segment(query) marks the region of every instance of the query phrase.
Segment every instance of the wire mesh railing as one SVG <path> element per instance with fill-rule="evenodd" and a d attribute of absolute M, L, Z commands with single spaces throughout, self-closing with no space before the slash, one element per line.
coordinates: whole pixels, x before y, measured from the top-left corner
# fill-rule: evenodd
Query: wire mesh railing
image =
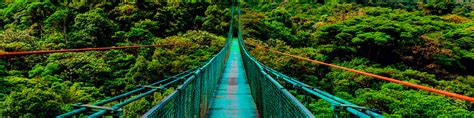
<path fill-rule="evenodd" d="M 197 69 L 190 69 L 179 74 L 172 76 L 151 84 L 147 85 L 141 86 L 134 90 L 109 98 L 93 104 L 84 104 L 80 103 L 73 105 L 77 107 L 78 108 L 71 111 L 55 117 L 59 118 L 72 117 L 78 117 L 82 115 L 80 114 L 89 113 L 85 115 L 87 115 L 92 113 L 93 114 L 88 117 L 92 118 L 99 117 L 108 113 L 108 114 L 112 114 L 114 116 L 119 116 L 122 114 L 122 110 L 120 108 L 132 102 L 149 95 L 160 90 L 164 90 L 171 85 L 178 83 L 191 76 L 193 72 Z M 123 100 L 124 98 L 125 100 L 121 102 L 110 107 L 102 106 L 111 102 L 116 101 Z M 131 98 L 125 99 L 126 98 L 131 96 L 133 95 L 138 95 Z"/>
<path fill-rule="evenodd" d="M 246 49 L 243 43 L 242 33 L 240 29 L 240 7 L 237 7 L 238 16 L 238 32 L 239 44 L 244 65 L 251 92 L 258 109 L 259 109 L 259 114 L 263 117 L 292 117 L 290 118 L 299 117 L 314 117 L 312 113 L 301 103 L 287 90 L 275 80 L 275 79 L 265 72 L 264 67 L 256 60 L 252 57 Z"/>
<path fill-rule="evenodd" d="M 232 18 L 230 22 L 230 26 L 226 43 L 219 53 L 214 56 L 208 63 L 197 70 L 194 75 L 187 79 L 184 84 L 177 88 L 176 90 L 147 112 L 143 117 L 150 117 L 154 118 L 159 117 L 177 117 L 181 118 L 188 117 L 203 117 L 208 111 L 209 102 L 216 88 L 219 79 L 223 73 L 224 67 L 228 57 L 230 48 L 230 43 L 232 39 L 233 25 L 233 19 L 234 7 L 232 6 L 231 10 Z"/>
<path fill-rule="evenodd" d="M 339 110 L 344 110 L 352 114 L 352 115 L 364 118 L 376 117 L 377 118 L 382 118 L 383 116 L 379 113 L 367 108 L 361 107 L 323 91 L 310 86 L 302 82 L 296 80 L 287 76 L 264 65 L 251 56 L 245 47 L 240 26 L 240 18 L 239 16 L 238 29 L 238 36 L 240 41 L 241 51 L 243 56 L 244 64 L 249 82 L 254 98 L 257 103 L 257 107 L 260 111 L 260 114 L 265 117 L 278 117 L 282 116 L 287 117 L 314 117 L 312 113 L 302 104 L 285 89 L 277 80 L 281 80 L 294 86 L 316 97 L 318 97 L 330 103 L 333 109 L 338 113 Z M 237 11 L 240 17 L 240 6 Z M 335 116 L 336 117 L 340 116 L 337 113 Z"/>
<path fill-rule="evenodd" d="M 330 103 L 332 109 L 337 113 L 333 115 L 337 117 L 340 116 L 340 111 L 344 110 L 352 114 L 353 115 L 363 118 L 368 118 L 372 117 L 379 118 L 383 118 L 383 117 L 378 110 L 374 109 L 367 108 L 356 105 L 345 100 L 337 97 L 319 89 L 315 87 L 310 86 L 293 78 L 287 76 L 279 72 L 268 67 L 264 66 L 264 70 L 272 76 L 278 80 L 280 80 L 286 84 L 293 86 L 293 88 L 300 90 L 309 94 L 305 94 L 307 95 L 311 95 L 307 97 L 317 97 L 322 99 Z"/>

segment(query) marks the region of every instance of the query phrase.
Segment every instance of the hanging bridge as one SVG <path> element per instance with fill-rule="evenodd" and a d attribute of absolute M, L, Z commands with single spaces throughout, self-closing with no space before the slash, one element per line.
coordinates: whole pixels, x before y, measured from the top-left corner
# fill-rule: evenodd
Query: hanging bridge
<path fill-rule="evenodd" d="M 305 98 L 319 98 L 331 104 L 331 109 L 335 111 L 334 117 L 339 117 L 341 112 L 345 112 L 354 116 L 366 118 L 372 117 L 379 118 L 383 117 L 379 111 L 354 104 L 292 78 L 287 76 L 264 65 L 258 61 L 247 51 L 243 40 L 240 22 L 240 7 L 236 7 L 232 6 L 231 10 L 232 16 L 226 42 L 223 48 L 211 59 L 201 67 L 188 70 L 176 75 L 165 78 L 157 82 L 147 85 L 140 86 L 134 90 L 109 98 L 93 104 L 75 104 L 75 109 L 69 112 L 57 116 L 57 118 L 70 117 L 79 117 L 85 115 L 91 118 L 101 117 L 105 115 L 111 115 L 118 118 L 123 112 L 121 107 L 159 91 L 162 91 L 172 86 L 178 87 L 171 94 L 167 96 L 145 113 L 142 117 L 187 117 L 257 117 L 315 117 L 289 90 L 297 90 L 297 93 L 304 93 Z M 474 102 L 473 98 L 461 95 L 414 84 L 351 69 L 288 54 L 269 49 L 265 49 L 268 51 L 344 70 L 353 72 L 419 89 L 425 90 L 463 100 Z M 7 53 L 0 54 L 0 56 L 38 54 L 58 52 L 73 52 L 93 50 L 104 50 L 128 48 L 140 48 L 144 47 L 178 45 L 176 44 L 159 44 L 153 45 L 121 47 L 101 48 L 93 48 L 47 51 Z M 105 105 L 115 101 L 120 102 L 106 107 Z M 236 26 L 237 30 L 233 30 Z"/>

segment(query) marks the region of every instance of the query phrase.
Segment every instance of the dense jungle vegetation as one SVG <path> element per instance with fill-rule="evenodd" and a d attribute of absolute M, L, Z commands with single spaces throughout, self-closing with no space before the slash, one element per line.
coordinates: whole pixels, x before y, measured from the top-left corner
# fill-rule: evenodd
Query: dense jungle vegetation
<path fill-rule="evenodd" d="M 39 55 L 0 57 L 0 116 L 52 116 L 61 114 L 71 110 L 74 103 L 93 103 L 132 90 L 138 86 L 158 81 L 166 76 L 171 76 L 185 70 L 199 66 L 211 58 L 224 45 L 225 37 L 231 16 L 229 6 L 221 5 L 211 5 L 207 3 L 188 4 L 172 3 L 153 4 L 117 3 L 105 3 L 93 4 L 77 3 L 61 4 L 33 2 L 32 3 L 17 2 L 1 5 L 0 16 L 1 31 L 0 36 L 0 52 L 5 52 L 98 47 L 154 44 L 187 43 L 187 46 L 171 46 L 151 48 L 65 53 L 58 53 Z M 145 98 L 124 107 L 124 116 L 139 117 L 159 101 L 169 91 L 162 93 L 155 93 L 154 97 Z"/>
<path fill-rule="evenodd" d="M 57 115 L 71 110 L 74 103 L 93 103 L 129 91 L 138 86 L 153 82 L 191 68 L 198 67 L 212 57 L 224 44 L 231 14 L 229 4 L 191 3 L 81 3 L 31 2 L 16 2 L 0 5 L 0 52 L 6 52 L 117 46 L 174 43 L 186 43 L 186 46 L 171 46 L 135 49 L 44 54 L 38 55 L 0 57 L 0 116 L 18 117 L 22 116 L 45 117 Z M 299 3 L 278 3 L 244 4 L 241 18 L 246 42 L 253 45 L 264 46 L 281 51 L 402 80 L 474 97 L 474 14 L 472 5 L 441 2 L 404 4 L 399 3 L 361 4 L 354 3 L 334 4 Z M 387 116 L 474 116 L 474 104 L 468 102 L 414 89 L 391 83 L 274 54 L 249 45 L 252 54 L 260 61 L 272 68 L 359 105 L 380 110 Z M 123 115 L 129 117 L 139 117 L 170 92 L 172 88 L 164 92 L 160 92 L 125 106 Z M 316 115 L 325 116 L 333 113 L 328 103 L 322 100 L 314 100 L 305 105 Z"/>
<path fill-rule="evenodd" d="M 340 4 L 326 5 L 289 3 L 248 5 L 241 17 L 244 32 L 247 42 L 253 45 L 269 47 L 276 50 L 338 65 L 397 79 L 473 97 L 474 91 L 474 14 L 472 6 L 459 6 L 451 3 L 438 2 L 429 4 L 374 4 L 368 6 L 357 4 Z M 354 73 L 319 65 L 272 53 L 260 48 L 256 48 L 250 51 L 259 61 L 272 68 L 345 99 L 362 106 L 379 109 L 387 116 L 419 117 L 424 116 L 456 116 L 473 117 L 474 111 L 474 104 L 468 102 L 447 97 L 360 75 Z M 321 100 L 316 100 L 306 105 L 312 112 L 324 116 L 333 113 L 328 102 Z"/>

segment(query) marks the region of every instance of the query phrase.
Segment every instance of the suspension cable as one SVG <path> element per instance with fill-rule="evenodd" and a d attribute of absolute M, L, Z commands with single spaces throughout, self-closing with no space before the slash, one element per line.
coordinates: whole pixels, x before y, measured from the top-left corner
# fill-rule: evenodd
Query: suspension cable
<path fill-rule="evenodd" d="M 328 66 L 334 68 L 341 69 L 347 71 L 352 72 L 363 75 L 387 81 L 394 83 L 397 83 L 402 85 L 411 87 L 423 90 L 428 91 L 447 96 L 459 99 L 465 100 L 470 102 L 474 102 L 474 98 L 454 93 L 429 87 L 411 83 L 392 78 L 382 76 L 362 71 L 348 68 L 320 61 L 314 60 L 307 58 L 290 54 L 270 49 L 269 48 L 246 43 L 247 44 L 253 46 L 257 48 L 261 48 L 271 52 L 279 54 L 297 59 L 307 61 L 318 64 Z"/>
<path fill-rule="evenodd" d="M 110 47 L 106 47 L 90 48 L 86 48 L 70 49 L 52 50 L 46 50 L 30 51 L 12 52 L 8 52 L 0 53 L 0 57 L 3 56 L 16 56 L 23 55 L 42 54 L 52 53 L 63 52 L 75 52 L 92 51 L 96 51 L 115 50 L 119 49 L 136 48 L 134 49 L 139 48 L 152 47 L 169 46 L 182 45 L 186 45 L 184 44 L 151 44 L 153 45 L 148 45 L 130 46 L 126 46 Z"/>

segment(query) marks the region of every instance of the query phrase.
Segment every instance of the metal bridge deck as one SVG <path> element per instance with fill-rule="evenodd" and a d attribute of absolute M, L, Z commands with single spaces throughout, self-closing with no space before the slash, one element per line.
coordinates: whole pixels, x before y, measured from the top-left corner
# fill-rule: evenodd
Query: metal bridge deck
<path fill-rule="evenodd" d="M 255 103 L 252 97 L 249 85 L 248 85 L 240 51 L 239 43 L 237 38 L 233 38 L 231 43 L 229 57 L 226 63 L 223 75 L 219 82 L 218 88 L 211 101 L 208 117 L 223 118 L 234 117 L 243 118 L 258 117 L 258 114 Z"/>

